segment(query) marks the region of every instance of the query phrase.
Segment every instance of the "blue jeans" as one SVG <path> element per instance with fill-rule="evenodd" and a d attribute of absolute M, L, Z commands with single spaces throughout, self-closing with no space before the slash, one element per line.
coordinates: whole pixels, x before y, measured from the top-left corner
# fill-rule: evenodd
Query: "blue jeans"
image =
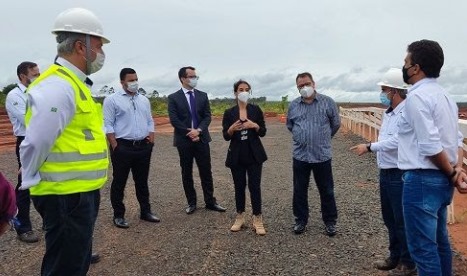
<path fill-rule="evenodd" d="M 31 196 L 36 209 L 42 217 L 46 232 L 45 237 L 46 248 L 44 257 L 42 262 L 41 275 L 48 276 L 56 275 L 85 276 L 89 268 L 91 258 L 93 231 L 99 208 L 100 198 L 99 190 L 94 191 L 64 195 L 55 195 Z"/>
<path fill-rule="evenodd" d="M 453 187 L 450 183 L 448 177 L 438 170 L 408 170 L 403 176 L 404 185 L 403 196 L 403 205 L 404 211 L 406 232 L 409 250 L 413 259 L 417 266 L 419 276 L 430 275 L 430 276 L 439 275 L 449 276 L 452 275 L 452 254 L 447 231 L 447 205 L 449 205 L 453 196 Z"/>
<path fill-rule="evenodd" d="M 331 160 L 319 163 L 309 163 L 293 159 L 293 212 L 295 217 L 296 223 L 300 223 L 306 225 L 308 222 L 309 215 L 308 194 L 308 190 L 311 172 L 312 172 L 320 195 L 322 219 L 326 225 L 331 224 L 335 224 L 337 219 L 337 209 L 334 194 L 334 185 L 332 171 Z"/>
<path fill-rule="evenodd" d="M 388 230 L 390 258 L 410 267 L 414 266 L 413 262 L 407 247 L 407 242 L 405 232 L 403 212 L 402 202 L 403 186 L 402 174 L 405 172 L 394 167 L 394 169 L 380 169 L 380 196 L 382 216 L 384 223 Z"/>

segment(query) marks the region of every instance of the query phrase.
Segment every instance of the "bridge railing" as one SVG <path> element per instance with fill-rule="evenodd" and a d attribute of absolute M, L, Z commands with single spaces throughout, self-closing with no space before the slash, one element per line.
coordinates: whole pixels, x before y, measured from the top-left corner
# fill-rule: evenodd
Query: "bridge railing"
<path fill-rule="evenodd" d="M 376 142 L 379 134 L 383 115 L 385 109 L 376 107 L 354 108 L 344 108 L 340 107 L 341 125 L 344 129 L 360 136 L 370 142 Z M 452 203 L 448 207 L 448 223 L 455 223 L 454 208 L 454 204 Z M 467 137 L 467 120 L 459 119 L 459 127 L 464 137 Z M 464 161 L 464 167 L 467 166 L 467 148 L 466 139 L 464 139 L 463 147 L 464 153 L 463 159 Z"/>

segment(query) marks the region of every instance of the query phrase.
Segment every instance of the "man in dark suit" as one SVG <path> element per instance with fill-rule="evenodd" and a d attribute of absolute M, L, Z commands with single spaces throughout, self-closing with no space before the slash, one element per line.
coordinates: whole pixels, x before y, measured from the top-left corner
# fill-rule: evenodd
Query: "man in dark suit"
<path fill-rule="evenodd" d="M 211 113 L 209 101 L 206 93 L 195 89 L 199 77 L 196 74 L 194 67 L 189 66 L 179 69 L 178 76 L 183 88 L 168 96 L 168 111 L 171 123 L 174 128 L 174 146 L 176 146 L 179 154 L 183 185 L 186 197 L 188 202 L 188 206 L 185 210 L 187 214 L 191 214 L 196 210 L 197 204 L 196 192 L 194 187 L 193 176 L 193 160 L 195 160 L 198 167 L 202 186 L 205 204 L 207 209 L 225 213 L 225 208 L 218 204 L 213 194 L 213 182 L 211 168 L 211 160 L 209 143 L 211 139 L 208 129 L 211 119 Z"/>

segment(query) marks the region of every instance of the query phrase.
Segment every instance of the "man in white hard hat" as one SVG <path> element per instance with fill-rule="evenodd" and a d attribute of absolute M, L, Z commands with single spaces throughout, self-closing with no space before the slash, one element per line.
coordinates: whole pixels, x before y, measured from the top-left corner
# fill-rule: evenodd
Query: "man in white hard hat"
<path fill-rule="evenodd" d="M 93 13 L 85 9 L 74 8 L 65 11 L 58 15 L 52 33 L 56 35 L 58 45 L 56 62 L 45 71 L 28 87 L 28 106 L 25 117 L 26 127 L 26 136 L 20 147 L 20 155 L 22 163 L 22 189 L 29 189 L 35 207 L 42 217 L 46 232 L 46 251 L 42 262 L 41 275 L 86 275 L 91 261 L 92 237 L 100 201 L 99 189 L 104 185 L 107 179 L 108 157 L 106 140 L 104 132 L 102 107 L 93 101 L 89 87 L 91 83 L 87 76 L 96 72 L 103 66 L 105 58 L 102 46 L 110 41 L 103 35 L 101 23 Z"/>
<path fill-rule="evenodd" d="M 402 197 L 403 183 L 402 179 L 403 171 L 397 168 L 398 152 L 398 123 L 404 111 L 408 85 L 403 82 L 402 73 L 400 69 L 396 68 L 390 68 L 384 75 L 382 81 L 378 83 L 382 90 L 380 95 L 381 103 L 388 107 L 383 116 L 381 128 L 379 133 L 378 142 L 365 144 L 360 144 L 350 148 L 360 156 L 368 152 L 376 152 L 377 156 L 377 164 L 380 171 L 379 175 L 381 208 L 383 220 L 388 231 L 389 241 L 389 257 L 383 260 L 379 260 L 375 262 L 375 267 L 380 270 L 389 270 L 389 275 L 412 275 L 416 274 L 416 268 L 408 250 L 405 232 L 402 203 Z"/>

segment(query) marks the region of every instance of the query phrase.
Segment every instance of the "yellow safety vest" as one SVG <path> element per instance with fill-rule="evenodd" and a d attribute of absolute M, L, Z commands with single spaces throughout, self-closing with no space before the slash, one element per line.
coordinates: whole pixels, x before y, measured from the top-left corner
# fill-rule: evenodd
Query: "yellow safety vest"
<path fill-rule="evenodd" d="M 65 67 L 53 64 L 48 70 L 41 74 L 39 78 L 28 87 L 28 91 L 44 79 L 52 75 L 58 76 L 68 82 L 74 88 L 76 107 L 75 114 L 71 121 L 65 128 L 52 147 L 45 161 L 39 169 L 41 180 L 39 184 L 30 188 L 30 195 L 60 195 L 92 191 L 101 188 L 107 180 L 107 171 L 109 163 L 108 156 L 106 138 L 103 130 L 104 126 L 103 113 L 101 104 L 95 102 L 88 87 L 71 71 Z M 25 116 L 26 128 L 34 114 L 29 105 Z"/>

